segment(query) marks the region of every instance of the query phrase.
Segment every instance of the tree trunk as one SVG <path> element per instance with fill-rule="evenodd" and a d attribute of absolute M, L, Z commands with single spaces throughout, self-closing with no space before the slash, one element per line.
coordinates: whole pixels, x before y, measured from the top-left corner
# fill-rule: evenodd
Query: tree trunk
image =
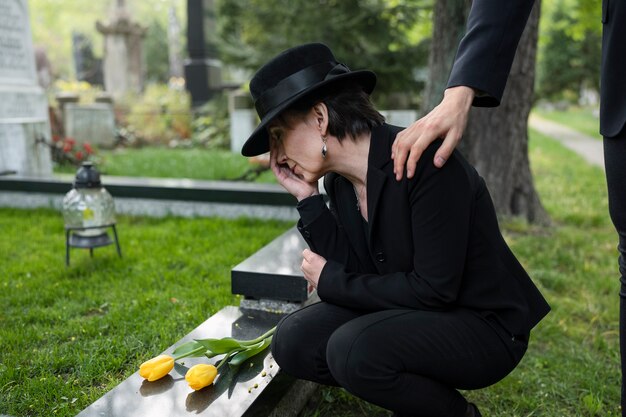
<path fill-rule="evenodd" d="M 541 1 L 537 0 L 520 42 L 500 107 L 494 108 L 472 108 L 468 125 L 459 149 L 476 168 L 488 185 L 498 216 L 520 216 L 533 223 L 549 224 L 549 217 L 543 207 L 535 190 L 529 165 L 527 123 L 533 100 L 534 81 L 540 7 Z M 422 104 L 422 110 L 426 113 L 440 102 L 460 39 L 465 30 L 466 18 L 471 0 L 438 0 L 435 6 L 433 36 L 429 64 L 430 75 Z"/>
<path fill-rule="evenodd" d="M 457 48 L 465 32 L 465 26 L 471 0 L 437 0 L 434 6 L 433 17 L 433 31 L 429 59 L 429 77 L 422 95 L 421 110 L 422 114 L 426 114 L 440 102 L 442 98 Z"/>

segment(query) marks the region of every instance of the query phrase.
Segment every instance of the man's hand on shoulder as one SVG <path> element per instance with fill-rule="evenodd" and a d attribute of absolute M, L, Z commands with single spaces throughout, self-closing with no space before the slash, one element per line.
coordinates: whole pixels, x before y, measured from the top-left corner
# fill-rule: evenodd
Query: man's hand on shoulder
<path fill-rule="evenodd" d="M 472 88 L 464 86 L 446 88 L 442 102 L 429 113 L 398 134 L 392 146 L 392 157 L 394 161 L 394 171 L 397 180 L 402 180 L 406 162 L 407 177 L 412 178 L 415 172 L 416 165 L 424 150 L 437 138 L 444 138 L 444 141 L 435 154 L 433 164 L 439 168 L 443 166 L 459 142 L 467 125 L 468 114 L 472 104 L 475 94 Z"/>

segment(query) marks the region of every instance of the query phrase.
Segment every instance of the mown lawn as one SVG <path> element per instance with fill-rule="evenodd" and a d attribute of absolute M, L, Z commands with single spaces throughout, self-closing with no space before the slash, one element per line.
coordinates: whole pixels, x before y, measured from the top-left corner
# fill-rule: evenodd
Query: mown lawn
<path fill-rule="evenodd" d="M 72 416 L 132 373 L 141 361 L 168 346 L 224 305 L 238 303 L 229 290 L 229 268 L 287 228 L 285 223 L 246 220 L 121 218 L 120 230 L 125 257 L 118 260 L 112 248 L 97 249 L 93 262 L 84 252 L 74 256 L 72 268 L 64 269 L 62 225 L 58 214 L 50 211 L 1 210 L 0 277 L 0 412 L 18 416 Z M 518 368 L 501 382 L 487 389 L 465 393 L 489 417 L 617 417 L 619 413 L 618 302 L 616 235 L 609 220 L 606 199 L 606 187 L 602 171 L 585 164 L 583 160 L 547 137 L 532 133 L 530 155 L 538 191 L 554 222 L 551 227 L 536 227 L 516 220 L 502 221 L 503 230 L 511 246 L 551 304 L 554 311 L 533 331 L 530 349 Z M 302 415 L 308 417 L 387 416 L 391 414 L 351 396 L 341 389 L 323 388 Z"/>
<path fill-rule="evenodd" d="M 99 161 L 97 165 L 100 172 L 107 175 L 152 177 L 165 178 L 185 178 L 203 180 L 233 180 L 240 179 L 246 172 L 250 172 L 259 168 L 259 164 L 253 164 L 249 159 L 226 150 L 186 149 L 159 147 L 145 147 L 136 149 L 132 148 L 121 148 L 113 150 L 99 150 L 97 153 Z M 276 182 L 271 171 L 266 170 L 257 177 L 253 177 L 253 181 L 264 182 Z M 68 166 L 55 167 L 55 173 L 76 173 L 76 168 Z"/>
<path fill-rule="evenodd" d="M 136 371 L 139 364 L 162 351 L 226 305 L 239 305 L 239 300 L 230 293 L 230 269 L 292 225 L 276 221 L 165 218 L 159 219 L 120 217 L 118 227 L 124 257 L 119 260 L 113 246 L 97 249 L 92 261 L 86 251 L 73 250 L 71 268 L 64 266 L 64 234 L 61 214 L 48 210 L 0 209 L 0 367 L 0 413 L 18 417 L 29 416 L 73 416 Z"/>

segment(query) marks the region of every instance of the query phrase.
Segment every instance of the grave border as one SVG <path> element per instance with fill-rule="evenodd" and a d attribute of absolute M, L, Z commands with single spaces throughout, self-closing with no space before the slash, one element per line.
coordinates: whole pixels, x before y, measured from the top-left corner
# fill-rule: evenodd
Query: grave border
<path fill-rule="evenodd" d="M 286 206 L 295 207 L 296 199 L 277 184 L 254 183 L 234 181 L 212 181 L 180 179 L 133 177 L 102 176 L 103 184 L 113 197 L 202 202 L 244 204 L 249 205 Z M 15 176 L 8 176 L 0 177 L 0 191 L 8 191 L 64 195 L 72 188 L 73 175 L 57 175 L 51 178 L 39 178 Z"/>

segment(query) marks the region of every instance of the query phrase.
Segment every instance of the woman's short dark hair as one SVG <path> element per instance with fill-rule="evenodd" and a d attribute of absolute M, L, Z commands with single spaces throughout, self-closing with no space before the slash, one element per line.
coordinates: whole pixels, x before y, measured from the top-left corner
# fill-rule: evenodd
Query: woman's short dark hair
<path fill-rule="evenodd" d="M 353 139 L 364 133 L 371 131 L 373 127 L 383 124 L 385 119 L 375 108 L 371 102 L 368 94 L 357 84 L 350 83 L 339 87 L 331 86 L 316 92 L 314 96 L 303 98 L 287 109 L 285 113 L 294 113 L 298 115 L 306 114 L 316 103 L 323 102 L 328 110 L 328 132 L 340 140 L 347 136 Z M 284 123 L 285 119 L 279 116 L 280 121 Z"/>

